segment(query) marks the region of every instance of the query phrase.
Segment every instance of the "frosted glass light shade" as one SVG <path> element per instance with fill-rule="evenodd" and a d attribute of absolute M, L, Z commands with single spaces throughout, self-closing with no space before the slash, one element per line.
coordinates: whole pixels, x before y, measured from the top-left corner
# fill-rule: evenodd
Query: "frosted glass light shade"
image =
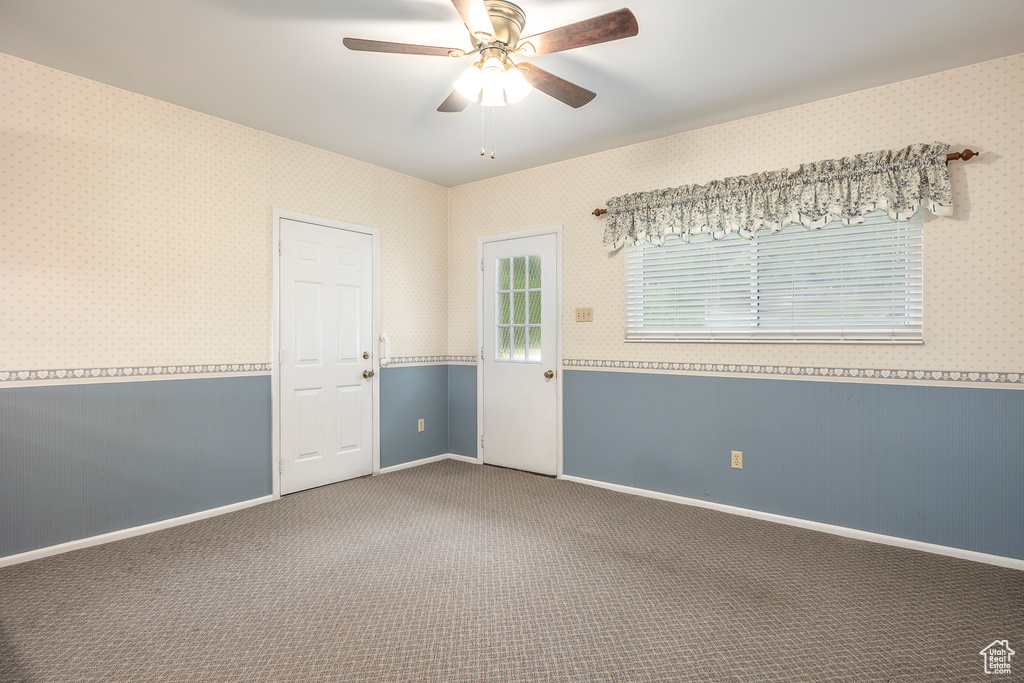
<path fill-rule="evenodd" d="M 514 66 L 510 66 L 504 73 L 503 78 L 503 84 L 508 103 L 514 103 L 520 101 L 532 91 L 532 87 L 526 80 L 522 72 Z"/>
<path fill-rule="evenodd" d="M 467 100 L 474 101 L 479 97 L 484 78 L 481 69 L 475 64 L 466 69 L 454 85 L 457 92 Z"/>
<path fill-rule="evenodd" d="M 504 70 L 500 61 L 495 58 L 490 58 L 484 62 L 484 66 L 482 72 L 482 87 L 483 93 L 481 101 L 482 106 L 496 107 L 505 105 L 504 92 Z M 494 65 L 498 65 L 496 69 Z"/>

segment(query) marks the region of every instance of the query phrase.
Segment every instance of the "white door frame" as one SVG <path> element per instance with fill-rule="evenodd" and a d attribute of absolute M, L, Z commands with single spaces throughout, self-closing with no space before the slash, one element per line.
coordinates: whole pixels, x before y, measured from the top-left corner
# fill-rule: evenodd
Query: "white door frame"
<path fill-rule="evenodd" d="M 476 346 L 477 366 L 477 463 L 484 464 L 483 430 L 484 380 L 484 354 L 483 307 L 484 303 L 483 256 L 484 244 L 488 243 L 551 234 L 555 235 L 556 244 L 555 313 L 557 342 L 555 363 L 556 405 L 556 477 L 561 477 L 563 473 L 563 366 L 562 333 L 562 224 L 547 227 L 478 237 L 477 270 L 478 289 L 477 304 L 477 342 Z"/>
<path fill-rule="evenodd" d="M 377 340 L 380 329 L 380 236 L 379 229 L 274 208 L 273 213 L 273 234 L 272 249 L 273 271 L 272 298 L 272 344 L 271 348 L 272 384 L 272 495 L 274 499 L 280 498 L 281 482 L 280 375 L 281 371 L 280 354 L 280 318 L 281 220 L 284 219 L 370 235 L 372 239 L 372 339 Z M 380 371 L 378 346 L 375 342 L 371 347 L 371 366 L 377 375 L 371 383 L 373 415 L 372 424 L 372 474 L 377 475 L 380 469 L 379 436 L 380 432 L 380 410 L 379 391 Z"/>

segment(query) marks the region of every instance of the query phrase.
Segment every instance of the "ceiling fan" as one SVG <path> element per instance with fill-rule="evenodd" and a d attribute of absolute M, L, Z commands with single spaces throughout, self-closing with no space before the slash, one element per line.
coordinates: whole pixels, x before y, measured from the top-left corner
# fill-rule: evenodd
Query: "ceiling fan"
<path fill-rule="evenodd" d="M 634 36 L 638 34 L 638 24 L 632 12 L 625 8 L 524 38 L 520 36 L 527 20 L 522 9 L 507 0 L 451 0 L 469 32 L 473 48 L 468 50 L 361 39 L 346 37 L 343 42 L 350 50 L 459 58 L 479 53 L 479 60 L 467 69 L 455 84 L 455 89 L 438 108 L 438 112 L 461 112 L 471 101 L 480 101 L 482 106 L 499 106 L 520 100 L 534 88 L 574 108 L 581 107 L 595 98 L 595 93 L 526 62 L 512 59 L 553 53 Z"/>

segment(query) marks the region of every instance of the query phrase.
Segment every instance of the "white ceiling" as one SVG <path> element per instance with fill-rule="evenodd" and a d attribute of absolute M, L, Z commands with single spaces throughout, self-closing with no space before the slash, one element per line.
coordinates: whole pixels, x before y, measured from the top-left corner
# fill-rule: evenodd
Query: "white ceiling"
<path fill-rule="evenodd" d="M 529 35 L 629 5 L 641 27 L 638 37 L 532 58 L 538 66 L 599 93 L 594 101 L 577 111 L 538 92 L 502 111 L 497 120 L 496 160 L 480 156 L 481 112 L 474 104 L 458 115 L 435 112 L 470 59 L 351 52 L 341 45 L 344 36 L 452 47 L 469 48 L 467 33 L 449 0 L 0 0 L 0 51 L 447 186 L 451 186 L 1024 51 L 1024 1 L 1013 0 L 521 0 Z M 950 97 L 970 99 L 970 93 L 950 93 Z"/>

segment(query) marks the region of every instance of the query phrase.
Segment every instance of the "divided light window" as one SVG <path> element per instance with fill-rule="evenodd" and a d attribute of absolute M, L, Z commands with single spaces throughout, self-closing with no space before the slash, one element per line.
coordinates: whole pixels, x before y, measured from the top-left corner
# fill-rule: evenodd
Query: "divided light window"
<path fill-rule="evenodd" d="M 922 339 L 922 211 L 907 222 L 893 222 L 883 213 L 871 215 L 862 225 L 844 226 L 838 221 L 813 232 L 795 224 L 776 234 L 760 233 L 750 241 L 733 234 L 716 242 L 705 234 L 693 235 L 689 244 L 671 234 L 661 248 L 647 243 L 627 249 L 626 339 L 638 341 L 790 341 L 920 343 Z"/>

